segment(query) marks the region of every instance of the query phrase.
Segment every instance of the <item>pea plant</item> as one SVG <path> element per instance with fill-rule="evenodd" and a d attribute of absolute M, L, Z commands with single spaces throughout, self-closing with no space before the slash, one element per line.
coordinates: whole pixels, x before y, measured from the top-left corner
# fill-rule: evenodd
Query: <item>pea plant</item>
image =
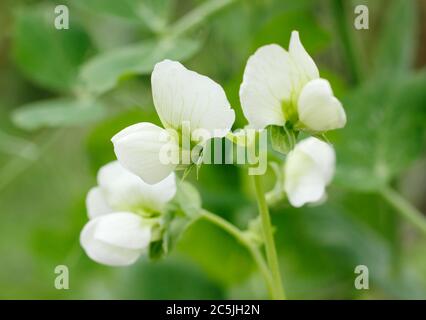
<path fill-rule="evenodd" d="M 209 78 L 187 69 L 177 61 L 163 60 L 155 65 L 151 78 L 154 105 L 164 127 L 145 122 L 134 124 L 122 130 L 111 138 L 118 161 L 103 166 L 98 174 L 98 187 L 92 188 L 87 197 L 87 206 L 90 220 L 82 230 L 80 241 L 87 254 L 95 261 L 114 266 L 132 265 L 142 254 L 158 255 L 170 251 L 170 239 L 179 236 L 172 226 L 181 220 L 206 219 L 228 231 L 247 247 L 261 271 L 272 299 L 285 299 L 274 240 L 270 214 L 260 174 L 252 175 L 259 210 L 260 234 L 251 235 L 252 230 L 241 230 L 219 216 L 202 208 L 197 194 L 195 189 L 176 181 L 175 170 L 190 170 L 193 165 L 199 166 L 209 139 L 232 136 L 231 128 L 235 119 L 235 115 L 221 86 Z M 258 131 L 271 129 L 276 151 L 286 153 L 286 161 L 278 165 L 283 172 L 282 178 L 277 183 L 277 189 L 282 189 L 281 194 L 295 207 L 323 201 L 326 197 L 325 188 L 332 178 L 335 170 L 335 153 L 333 147 L 316 137 L 323 137 L 326 131 L 341 128 L 346 124 L 346 114 L 339 100 L 335 98 L 328 81 L 320 78 L 318 68 L 301 43 L 298 32 L 293 30 L 288 51 L 277 45 L 267 45 L 258 49 L 248 60 L 240 90 L 241 105 L 249 124 L 238 136 L 247 135 L 250 130 Z M 255 147 L 254 139 L 244 139 L 245 147 Z M 312 137 L 296 142 L 300 133 L 306 133 Z M 259 152 L 267 152 L 267 147 L 259 144 Z M 175 198 L 177 192 L 184 194 Z M 262 239 L 255 243 L 254 238 Z"/>
<path fill-rule="evenodd" d="M 159 297 L 180 298 L 183 280 L 189 289 L 181 297 L 239 297 L 280 299 L 297 298 L 349 298 L 358 297 L 425 298 L 424 258 L 426 222 L 423 212 L 424 175 L 426 76 L 421 40 L 420 6 L 415 0 L 366 1 L 361 10 L 344 0 L 317 1 L 169 0 L 77 0 L 61 2 L 60 10 L 49 1 L 16 5 L 10 19 L 0 19 L 5 36 L 0 33 L 0 51 L 10 43 L 13 69 L 0 78 L 11 85 L 0 96 L 0 106 L 11 104 L 10 123 L 0 129 L 0 160 L 7 159 L 0 169 L 0 192 L 23 176 L 34 182 L 41 178 L 29 169 L 48 157 L 54 163 L 45 175 L 62 172 L 70 187 L 61 195 L 73 205 L 59 203 L 55 211 L 64 214 L 56 219 L 68 226 L 62 238 L 51 231 L 40 237 L 48 210 L 29 234 L 37 255 L 47 257 L 45 264 L 69 265 L 74 298 L 80 298 L 91 278 L 106 280 L 109 275 L 97 271 L 106 269 L 114 275 L 140 272 L 146 276 L 132 280 L 132 287 L 152 289 L 166 272 L 160 268 L 176 260 L 201 269 L 203 276 L 180 271 Z M 358 270 L 367 270 L 371 281 L 366 289 L 353 281 Z M 87 263 L 68 263 L 75 250 Z M 157 298 L 156 293 L 144 292 L 141 297 Z M 1 198 L 0 210 L 10 211 Z M 46 177 L 46 189 L 56 190 Z M 59 23 L 58 14 L 68 15 Z M 38 194 L 35 189 L 24 193 Z"/>

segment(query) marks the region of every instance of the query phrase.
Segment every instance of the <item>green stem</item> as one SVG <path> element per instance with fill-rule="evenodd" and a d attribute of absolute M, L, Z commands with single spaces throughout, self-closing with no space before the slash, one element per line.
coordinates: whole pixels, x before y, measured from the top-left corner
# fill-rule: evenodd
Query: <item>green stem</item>
<path fill-rule="evenodd" d="M 414 226 L 418 228 L 422 232 L 426 235 L 426 219 L 424 215 L 416 208 L 412 205 L 398 193 L 398 192 L 387 186 L 385 186 L 380 190 L 380 194 L 406 219 Z"/>
<path fill-rule="evenodd" d="M 252 256 L 258 267 L 266 283 L 268 289 L 272 297 L 273 295 L 273 284 L 270 272 L 266 263 L 261 253 L 257 247 L 249 240 L 245 237 L 241 230 L 236 227 L 235 226 L 219 216 L 210 212 L 206 210 L 202 209 L 201 214 L 202 217 L 221 228 L 230 234 L 248 250 Z"/>
<path fill-rule="evenodd" d="M 170 32 L 173 37 L 177 37 L 185 33 L 194 27 L 198 25 L 204 21 L 207 17 L 212 15 L 237 0 L 211 0 L 205 2 L 194 9 L 185 15 L 172 25 L 166 33 Z"/>
<path fill-rule="evenodd" d="M 262 187 L 261 176 L 257 175 L 253 175 L 254 184 L 255 188 L 258 207 L 261 219 L 264 238 L 265 245 L 265 249 L 269 266 L 271 273 L 274 286 L 274 299 L 285 299 L 285 295 L 280 274 L 277 254 L 273 236 L 271 221 L 268 207 L 266 201 L 265 194 Z"/>
<path fill-rule="evenodd" d="M 331 8 L 335 23 L 335 28 L 338 34 L 340 40 L 342 44 L 342 48 L 345 55 L 345 59 L 350 71 L 352 80 L 356 85 L 361 81 L 362 75 L 360 65 L 355 52 L 355 46 L 349 30 L 348 25 L 346 19 L 346 15 L 345 8 L 343 0 L 331 0 Z"/>

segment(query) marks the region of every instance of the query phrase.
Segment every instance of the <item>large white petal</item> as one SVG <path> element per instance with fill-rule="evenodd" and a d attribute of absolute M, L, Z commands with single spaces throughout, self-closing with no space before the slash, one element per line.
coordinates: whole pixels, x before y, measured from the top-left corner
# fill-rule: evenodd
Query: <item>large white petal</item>
<path fill-rule="evenodd" d="M 98 225 L 102 218 L 102 217 L 91 220 L 85 225 L 80 235 L 80 243 L 87 255 L 93 260 L 99 263 L 111 266 L 124 266 L 132 264 L 138 259 L 144 250 L 142 249 L 130 249 L 112 245 L 96 238 L 95 235 Z"/>
<path fill-rule="evenodd" d="M 183 65 L 175 61 L 165 60 L 155 65 L 151 78 L 153 98 L 155 107 L 164 126 L 167 128 L 181 129 L 183 122 L 189 122 L 191 131 L 201 128 L 209 131 L 212 137 L 223 137 L 231 128 L 235 119 L 235 113 L 231 108 L 224 91 L 221 86 L 209 78 L 187 69 Z"/>
<path fill-rule="evenodd" d="M 140 216 L 133 213 L 125 212 L 118 212 L 99 217 L 94 236 L 96 239 L 115 246 L 128 249 L 145 249 L 149 245 L 151 238 L 151 226 Z"/>
<path fill-rule="evenodd" d="M 314 203 L 320 201 L 325 195 L 325 188 L 331 180 L 335 169 L 335 155 L 334 150 L 330 145 L 315 138 L 308 138 L 298 143 L 295 148 L 288 154 L 285 165 L 285 178 L 284 187 L 290 202 L 294 207 L 299 207 L 307 203 Z"/>
<path fill-rule="evenodd" d="M 287 51 L 278 45 L 272 44 L 259 48 L 248 60 L 244 71 L 243 80 L 239 91 L 240 99 L 243 111 L 251 127 L 258 129 L 262 129 L 269 125 L 283 125 L 286 119 L 283 112 L 282 105 L 284 101 L 288 102 L 292 99 L 293 77 L 294 73 L 290 57 Z"/>
<path fill-rule="evenodd" d="M 316 79 L 307 83 L 302 90 L 298 100 L 298 112 L 301 123 L 311 130 L 320 132 L 344 127 L 346 123 L 346 114 L 339 100 L 334 97 L 331 87 L 328 81 L 323 79 Z"/>
<path fill-rule="evenodd" d="M 151 211 L 159 212 L 163 210 L 165 204 L 172 199 L 176 192 L 176 185 L 174 172 L 160 182 L 152 185 L 146 183 L 140 178 L 123 167 L 117 160 L 102 167 L 98 172 L 98 183 L 105 195 L 110 206 L 117 210 L 133 210 L 139 208 Z"/>
<path fill-rule="evenodd" d="M 140 177 L 146 182 L 150 184 L 155 184 L 168 177 L 175 168 L 179 161 L 179 147 L 175 137 L 166 130 L 150 123 L 139 123 L 126 128 L 117 134 L 112 139 L 115 153 L 120 164 L 124 167 Z"/>
<path fill-rule="evenodd" d="M 319 72 L 317 67 L 315 63 L 305 49 L 300 40 L 298 31 L 293 31 L 291 35 L 289 47 L 289 53 L 292 59 L 296 65 L 299 72 L 300 82 L 305 83 L 309 81 L 314 79 L 319 78 Z"/>
<path fill-rule="evenodd" d="M 107 214 L 112 212 L 113 210 L 109 205 L 106 200 L 101 188 L 97 187 L 92 187 L 94 188 L 90 189 L 87 195 L 86 200 L 86 206 L 88 213 L 89 218 L 92 219 L 101 215 Z"/>

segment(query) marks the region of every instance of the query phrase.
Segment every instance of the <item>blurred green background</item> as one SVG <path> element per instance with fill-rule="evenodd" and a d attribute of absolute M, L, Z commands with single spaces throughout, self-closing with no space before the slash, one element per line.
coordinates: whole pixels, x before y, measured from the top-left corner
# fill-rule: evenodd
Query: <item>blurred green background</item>
<path fill-rule="evenodd" d="M 45 299 L 177 299 L 268 298 L 262 282 L 248 253 L 232 237 L 206 222 L 197 222 L 185 233 L 174 252 L 163 260 L 150 262 L 145 258 L 128 268 L 112 268 L 99 265 L 86 258 L 78 242 L 79 233 L 87 218 L 84 201 L 88 189 L 96 183 L 96 169 L 115 158 L 110 138 L 125 126 L 142 121 L 159 122 L 151 101 L 150 73 L 154 64 L 166 57 L 182 61 L 187 67 L 212 78 L 223 86 L 237 115 L 236 129 L 246 124 L 239 104 L 238 91 L 247 58 L 261 45 L 275 42 L 287 49 L 291 30 L 299 30 L 302 42 L 318 64 L 321 76 L 330 80 L 337 97 L 342 100 L 348 116 L 347 128 L 329 135 L 337 150 L 337 174 L 329 190 L 329 201 L 321 206 L 296 209 L 281 205 L 272 210 L 275 233 L 286 291 L 290 299 L 426 299 L 426 236 L 406 221 L 382 194 L 389 186 L 421 211 L 426 212 L 426 1 L 402 0 L 341 1 L 337 0 L 121 0 L 92 0 L 44 1 L 2 0 L 0 4 L 0 299 L 40 298 Z M 243 169 L 230 165 L 202 166 L 198 180 L 193 174 L 189 178 L 200 191 L 204 206 L 243 228 L 257 213 L 251 187 Z M 69 8 L 70 30 L 54 29 L 54 6 L 65 3 Z M 353 25 L 355 5 L 364 4 L 369 7 L 369 30 L 356 30 Z M 70 271 L 70 290 L 54 289 L 55 266 L 66 264 Z M 370 290 L 354 289 L 355 266 L 360 264 L 369 267 Z M 273 186 L 273 174 L 267 174 L 267 184 Z"/>

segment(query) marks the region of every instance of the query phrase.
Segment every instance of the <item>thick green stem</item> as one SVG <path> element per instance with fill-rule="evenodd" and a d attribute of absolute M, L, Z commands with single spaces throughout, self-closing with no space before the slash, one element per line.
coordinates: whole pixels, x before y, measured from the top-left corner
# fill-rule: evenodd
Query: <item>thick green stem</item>
<path fill-rule="evenodd" d="M 344 0 L 331 0 L 331 7 L 332 13 L 335 23 L 335 28 L 338 34 L 344 53 L 346 62 L 349 68 L 351 75 L 352 80 L 356 85 L 361 81 L 362 75 L 361 68 L 355 52 L 355 45 L 351 36 L 346 19 L 346 15 L 344 3 Z"/>
<path fill-rule="evenodd" d="M 282 283 L 278 262 L 278 258 L 274 241 L 271 222 L 269 211 L 266 201 L 265 194 L 262 187 L 261 176 L 257 175 L 253 175 L 254 184 L 255 188 L 258 207 L 261 219 L 264 238 L 265 245 L 265 249 L 269 266 L 271 272 L 274 288 L 274 299 L 285 299 L 285 295 Z"/>
<path fill-rule="evenodd" d="M 272 279 L 267 265 L 261 253 L 257 247 L 249 240 L 245 237 L 241 230 L 236 227 L 235 226 L 219 216 L 208 211 L 203 209 L 201 212 L 201 216 L 205 219 L 211 222 L 224 230 L 230 234 L 248 250 L 252 256 L 258 267 L 266 283 L 268 289 L 272 297 L 274 292 Z"/>
<path fill-rule="evenodd" d="M 425 216 L 405 199 L 397 192 L 391 188 L 386 186 L 380 190 L 380 194 L 408 221 L 426 235 L 426 220 Z"/>

